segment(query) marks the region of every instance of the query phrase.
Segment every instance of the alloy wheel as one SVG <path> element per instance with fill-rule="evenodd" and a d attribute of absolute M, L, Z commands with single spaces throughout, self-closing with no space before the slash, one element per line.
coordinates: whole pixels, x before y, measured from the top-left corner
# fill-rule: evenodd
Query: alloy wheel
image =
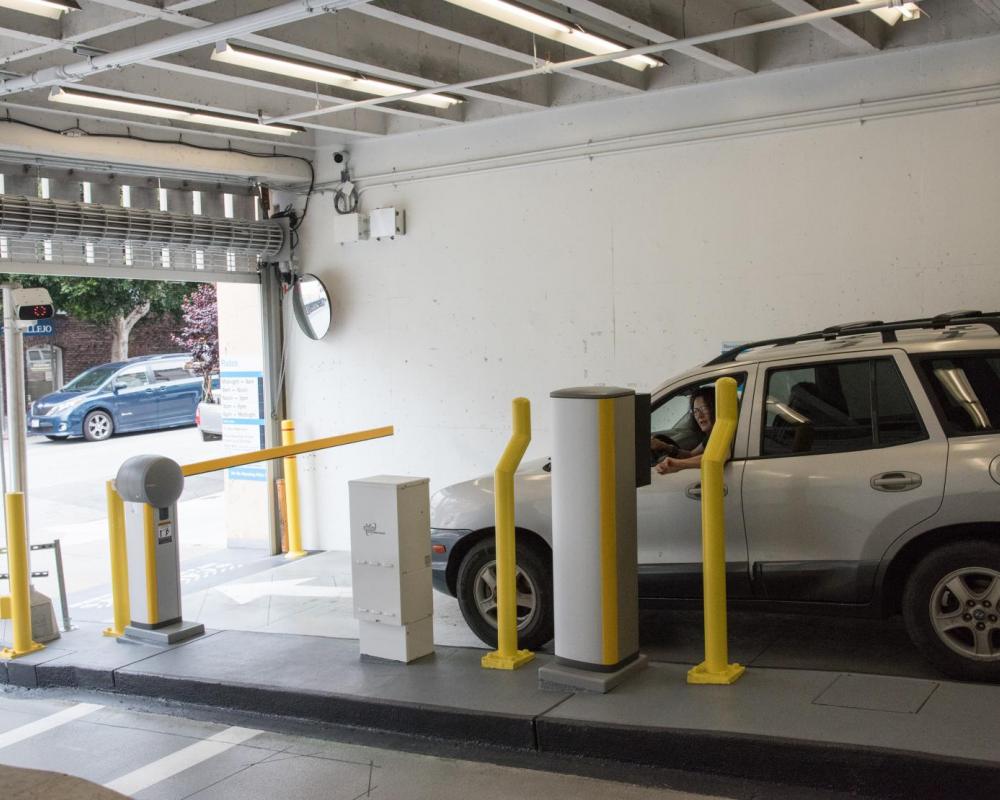
<path fill-rule="evenodd" d="M 936 634 L 947 647 L 966 658 L 981 661 L 1000 661 L 1000 612 L 997 607 L 1000 602 L 1000 572 L 988 568 L 976 567 L 966 567 L 952 572 L 942 578 L 931 593 L 930 604 L 930 618 Z"/>
<path fill-rule="evenodd" d="M 497 628 L 497 586 L 496 561 L 492 560 L 483 565 L 476 575 L 474 582 L 474 595 L 476 604 L 480 614 L 492 627 Z M 537 588 L 530 576 L 518 566 L 515 578 L 517 626 L 519 630 L 524 629 L 532 620 L 537 611 Z"/>

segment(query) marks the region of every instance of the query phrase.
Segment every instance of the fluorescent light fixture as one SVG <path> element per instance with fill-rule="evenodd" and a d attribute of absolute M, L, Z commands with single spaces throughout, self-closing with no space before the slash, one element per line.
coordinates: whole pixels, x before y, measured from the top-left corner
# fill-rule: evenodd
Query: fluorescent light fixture
<path fill-rule="evenodd" d="M 155 117 L 284 136 L 300 133 L 305 129 L 296 126 L 283 124 L 263 124 L 251 118 L 203 110 L 165 103 L 161 103 L 59 86 L 52 88 L 49 97 L 49 101 L 86 107 L 103 109 L 138 115 Z"/>
<path fill-rule="evenodd" d="M 506 0 L 447 0 L 454 4 L 499 21 L 595 55 L 602 55 L 622 51 L 628 49 L 620 44 L 576 28 L 567 23 L 544 15 L 517 3 Z M 638 55 L 615 60 L 619 63 L 640 71 L 644 69 L 663 65 L 661 60 L 645 55 Z"/>
<path fill-rule="evenodd" d="M 351 74 L 308 62 L 263 52 L 220 41 L 213 52 L 212 59 L 226 63 L 352 90 L 367 94 L 386 97 L 417 91 L 417 88 Z M 412 98 L 403 98 L 407 102 L 441 108 L 448 108 L 462 101 L 458 97 L 432 93 Z"/>
<path fill-rule="evenodd" d="M 897 2 L 888 7 L 879 9 L 873 9 L 872 12 L 878 16 L 885 22 L 890 25 L 896 25 L 900 20 L 909 21 L 919 19 L 923 13 L 918 5 L 913 2 Z M 863 2 L 863 0 L 856 0 L 856 2 Z"/>
<path fill-rule="evenodd" d="M 0 0 L 0 7 L 55 19 L 59 18 L 64 12 L 81 9 L 74 0 Z"/>

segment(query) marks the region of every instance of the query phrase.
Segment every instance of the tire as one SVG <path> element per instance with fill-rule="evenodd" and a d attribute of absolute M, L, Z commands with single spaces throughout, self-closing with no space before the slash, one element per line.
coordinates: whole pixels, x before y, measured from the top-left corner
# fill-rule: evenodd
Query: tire
<path fill-rule="evenodd" d="M 1000 584 L 1000 542 L 971 540 L 947 545 L 932 552 L 917 564 L 905 586 L 902 605 L 903 614 L 909 636 L 925 657 L 946 674 L 957 679 L 994 682 L 1000 682 Z"/>
<path fill-rule="evenodd" d="M 518 602 L 518 648 L 537 651 L 553 638 L 553 596 L 551 559 L 548 553 L 540 553 L 539 548 L 518 542 L 516 551 L 518 600 L 530 599 L 532 604 Z M 485 643 L 494 649 L 497 645 L 495 595 L 491 583 L 495 586 L 495 551 L 493 538 L 489 537 L 473 546 L 462 560 L 457 577 L 457 596 L 462 614 L 472 631 Z"/>
<path fill-rule="evenodd" d="M 68 437 L 64 435 L 45 435 L 45 439 L 46 438 L 53 441 L 65 441 Z"/>
<path fill-rule="evenodd" d="M 89 441 L 102 441 L 112 437 L 114 430 L 114 425 L 112 417 L 106 412 L 102 410 L 95 410 L 87 414 L 83 421 L 83 434 L 85 439 Z"/>

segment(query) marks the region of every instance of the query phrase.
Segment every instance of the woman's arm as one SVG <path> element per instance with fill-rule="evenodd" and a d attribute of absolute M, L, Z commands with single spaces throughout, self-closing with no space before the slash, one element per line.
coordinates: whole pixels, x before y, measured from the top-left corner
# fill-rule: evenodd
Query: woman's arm
<path fill-rule="evenodd" d="M 678 458 L 668 457 L 657 464 L 655 468 L 658 474 L 671 474 L 686 469 L 696 469 L 700 468 L 702 457 L 702 453 L 698 453 L 685 458 Z"/>

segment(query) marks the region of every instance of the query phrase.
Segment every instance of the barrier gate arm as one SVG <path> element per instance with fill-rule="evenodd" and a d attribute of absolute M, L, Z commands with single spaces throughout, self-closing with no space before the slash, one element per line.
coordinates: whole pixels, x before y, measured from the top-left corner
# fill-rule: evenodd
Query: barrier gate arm
<path fill-rule="evenodd" d="M 517 650 L 516 573 L 516 557 L 514 497 L 513 477 L 531 439 L 530 401 L 522 397 L 512 400 L 513 433 L 495 469 L 494 478 L 497 594 L 498 649 L 483 656 L 480 663 L 483 668 L 513 670 L 532 660 L 535 656 L 530 650 Z"/>
<path fill-rule="evenodd" d="M 233 467 L 242 466 L 269 460 L 294 456 L 353 443 L 391 436 L 395 433 L 392 425 L 362 431 L 271 448 L 189 464 L 181 467 L 182 474 L 185 478 Z"/>
<path fill-rule="evenodd" d="M 728 663 L 724 490 L 724 464 L 729 459 L 738 421 L 737 383 L 733 378 L 725 377 L 718 380 L 715 386 L 715 422 L 704 451 L 701 464 L 703 570 L 705 645 L 705 661 L 688 671 L 687 682 L 694 684 L 732 684 L 746 671 L 744 666 Z"/>
<path fill-rule="evenodd" d="M 395 433 L 392 425 L 256 451 L 189 464 L 181 467 L 181 473 L 185 478 L 233 467 L 246 465 L 281 458 L 285 458 L 339 446 L 391 436 Z M 122 635 L 130 620 L 128 588 L 128 573 L 124 527 L 124 508 L 122 499 L 114 487 L 114 481 L 108 481 L 106 486 L 111 561 L 114 614 L 114 625 L 104 631 L 104 635 L 117 637 Z"/>

